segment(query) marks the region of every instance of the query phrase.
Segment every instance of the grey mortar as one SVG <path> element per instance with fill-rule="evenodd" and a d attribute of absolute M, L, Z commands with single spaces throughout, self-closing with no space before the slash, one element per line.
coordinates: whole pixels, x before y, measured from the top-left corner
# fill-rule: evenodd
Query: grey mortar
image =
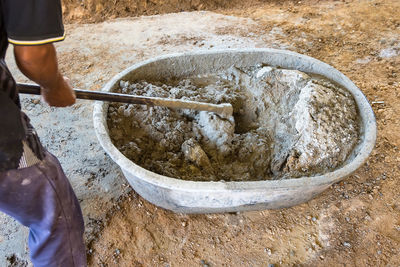
<path fill-rule="evenodd" d="M 302 72 L 295 70 L 278 69 L 266 66 L 254 66 L 246 69 L 230 68 L 225 73 L 200 75 L 178 81 L 160 82 L 144 82 L 130 83 L 126 81 L 120 82 L 122 92 L 143 96 L 161 96 L 173 99 L 198 100 L 210 103 L 229 102 L 235 106 L 236 126 L 233 117 L 227 118 L 211 112 L 189 110 L 172 110 L 164 108 L 114 103 L 109 106 L 108 125 L 113 142 L 125 156 L 144 168 L 162 175 L 196 181 L 242 181 L 275 179 L 316 175 L 331 171 L 340 166 L 347 158 L 358 141 L 359 130 L 357 110 L 354 100 L 349 92 L 321 77 L 312 77 Z"/>

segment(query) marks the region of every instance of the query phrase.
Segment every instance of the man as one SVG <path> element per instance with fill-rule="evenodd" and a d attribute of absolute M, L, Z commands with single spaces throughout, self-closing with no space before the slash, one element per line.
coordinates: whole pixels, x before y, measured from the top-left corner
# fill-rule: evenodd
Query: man
<path fill-rule="evenodd" d="M 86 254 L 83 239 L 83 218 L 78 201 L 57 159 L 43 148 L 28 118 L 21 110 L 16 84 L 7 67 L 4 60 L 8 42 L 14 44 L 14 54 L 19 69 L 30 79 L 41 85 L 43 99 L 51 106 L 63 107 L 74 104 L 75 96 L 72 89 L 59 71 L 55 49 L 52 43 L 64 39 L 64 31 L 62 21 L 61 5 L 59 0 L 0 0 L 0 32 L 1 36 L 0 45 L 0 194 L 0 210 L 14 218 L 24 225 L 30 228 L 29 239 L 30 256 L 34 266 L 86 266 Z"/>

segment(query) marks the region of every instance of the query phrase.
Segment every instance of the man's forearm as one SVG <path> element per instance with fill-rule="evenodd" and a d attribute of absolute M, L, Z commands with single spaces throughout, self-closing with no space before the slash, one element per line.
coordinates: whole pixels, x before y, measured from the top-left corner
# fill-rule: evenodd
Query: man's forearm
<path fill-rule="evenodd" d="M 16 62 L 19 68 L 23 74 L 33 81 L 41 85 L 44 89 L 49 90 L 52 88 L 56 88 L 60 78 L 62 77 L 58 70 L 58 66 L 56 54 L 56 51 L 53 44 L 44 44 L 46 45 L 30 46 L 15 46 L 14 51 Z"/>
<path fill-rule="evenodd" d="M 17 65 L 21 72 L 30 79 L 39 84 L 42 88 L 42 95 L 45 101 L 52 106 L 62 107 L 71 105 L 75 103 L 75 96 L 73 91 L 60 72 L 59 73 L 56 51 L 53 44 L 43 44 L 45 45 L 31 46 L 14 46 L 14 53 Z"/>

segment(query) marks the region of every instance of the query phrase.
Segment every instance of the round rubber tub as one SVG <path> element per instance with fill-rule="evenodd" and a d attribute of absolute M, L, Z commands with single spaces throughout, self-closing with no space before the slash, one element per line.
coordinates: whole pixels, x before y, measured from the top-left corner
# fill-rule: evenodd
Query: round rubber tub
<path fill-rule="evenodd" d="M 342 167 L 322 175 L 292 179 L 238 182 L 206 182 L 186 181 L 157 174 L 141 167 L 127 158 L 113 145 L 108 132 L 107 120 L 108 102 L 95 102 L 93 116 L 95 131 L 100 144 L 108 154 L 120 167 L 129 183 L 136 192 L 154 205 L 180 213 L 212 213 L 284 208 L 303 203 L 313 198 L 331 185 L 343 179 L 352 173 L 365 162 L 375 145 L 377 131 L 375 117 L 372 109 L 366 98 L 350 79 L 334 68 L 329 65 L 311 57 L 288 51 L 264 48 L 266 49 L 252 49 L 207 51 L 167 55 L 148 60 L 131 66 L 114 77 L 106 84 L 102 90 L 111 92 L 118 88 L 120 80 L 154 80 L 171 77 L 182 78 L 195 75 L 220 72 L 226 70 L 232 66 L 243 67 L 261 64 L 296 70 L 321 75 L 337 83 L 349 91 L 353 96 L 357 105 L 361 121 L 361 136 L 360 141 Z"/>

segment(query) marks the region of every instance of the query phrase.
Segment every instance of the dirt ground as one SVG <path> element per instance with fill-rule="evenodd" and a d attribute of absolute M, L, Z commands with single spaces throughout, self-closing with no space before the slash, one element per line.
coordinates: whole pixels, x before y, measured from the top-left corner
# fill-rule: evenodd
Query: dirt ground
<path fill-rule="evenodd" d="M 28 111 L 37 116 L 34 120 L 44 143 L 59 157 L 76 190 L 85 214 L 87 249 L 89 266 L 271 266 L 372 266 L 400 266 L 400 256 L 400 150 L 400 2 L 396 0 L 320 1 L 255 1 L 247 7 L 233 0 L 225 9 L 222 1 L 210 1 L 208 6 L 186 7 L 179 7 L 184 10 L 203 8 L 215 10 L 218 14 L 207 12 L 181 13 L 156 16 L 113 20 L 95 24 L 73 24 L 65 25 L 70 37 L 58 45 L 61 69 L 70 77 L 75 86 L 98 89 L 116 73 L 138 61 L 167 53 L 206 49 L 254 47 L 271 47 L 291 50 L 311 56 L 328 63 L 344 73 L 365 93 L 375 112 L 378 126 L 377 144 L 367 163 L 350 176 L 307 203 L 287 209 L 225 214 L 193 215 L 178 214 L 158 208 L 131 191 L 113 163 L 102 153 L 90 127 L 91 105 L 80 101 L 76 107 L 62 111 L 50 109 L 38 104 L 36 98 L 27 98 L 23 102 Z M 115 5 L 108 9 L 109 2 L 83 1 L 80 9 L 74 1 L 64 2 L 67 21 L 94 22 L 118 16 L 145 14 L 139 10 L 132 12 L 122 8 L 129 1 L 114 1 Z M 0 217 L 3 226 L 0 230 L 0 247 L 5 251 L 22 250 L 17 256 L 6 254 L 9 266 L 28 266 L 25 241 L 3 249 L 3 243 L 12 242 L 14 232 L 26 239 L 26 230 L 21 230 L 9 219 Z M 163 13 L 178 10 L 160 8 L 169 1 L 146 1 L 150 14 Z M 99 17 L 90 18 L 90 12 L 96 12 L 96 2 L 100 11 Z M 83 138 L 91 141 L 73 145 Z"/>
<path fill-rule="evenodd" d="M 233 214 L 207 215 L 189 215 L 177 214 L 156 208 L 132 192 L 119 206 L 119 210 L 110 213 L 110 219 L 98 239 L 89 245 L 90 263 L 94 266 L 264 266 L 271 264 L 278 266 L 294 265 L 315 266 L 400 266 L 400 198 L 398 193 L 400 166 L 400 98 L 399 68 L 400 64 L 400 5 L 398 1 L 300 1 L 296 3 L 284 1 L 280 4 L 261 4 L 253 7 L 224 10 L 225 14 L 248 18 L 256 21 L 257 26 L 239 34 L 246 35 L 264 35 L 274 30 L 282 33 L 281 38 L 290 43 L 295 51 L 312 56 L 330 64 L 350 77 L 362 90 L 371 102 L 377 117 L 379 133 L 376 148 L 367 163 L 355 173 L 308 203 L 290 209 Z M 238 31 L 235 27 L 220 29 L 220 35 Z"/>
<path fill-rule="evenodd" d="M 279 2 L 279 0 L 248 0 L 245 2 L 238 0 L 192 0 L 188 1 L 180 0 L 115 0 L 111 1 L 107 0 L 85 0 L 81 1 L 73 0 L 62 0 L 63 10 L 63 14 L 65 21 L 74 23 L 79 22 L 100 22 L 109 19 L 133 16 L 153 15 L 170 13 L 174 12 L 208 10 L 209 11 L 221 11 L 230 8 L 240 8 L 252 6 L 262 2 Z"/>

